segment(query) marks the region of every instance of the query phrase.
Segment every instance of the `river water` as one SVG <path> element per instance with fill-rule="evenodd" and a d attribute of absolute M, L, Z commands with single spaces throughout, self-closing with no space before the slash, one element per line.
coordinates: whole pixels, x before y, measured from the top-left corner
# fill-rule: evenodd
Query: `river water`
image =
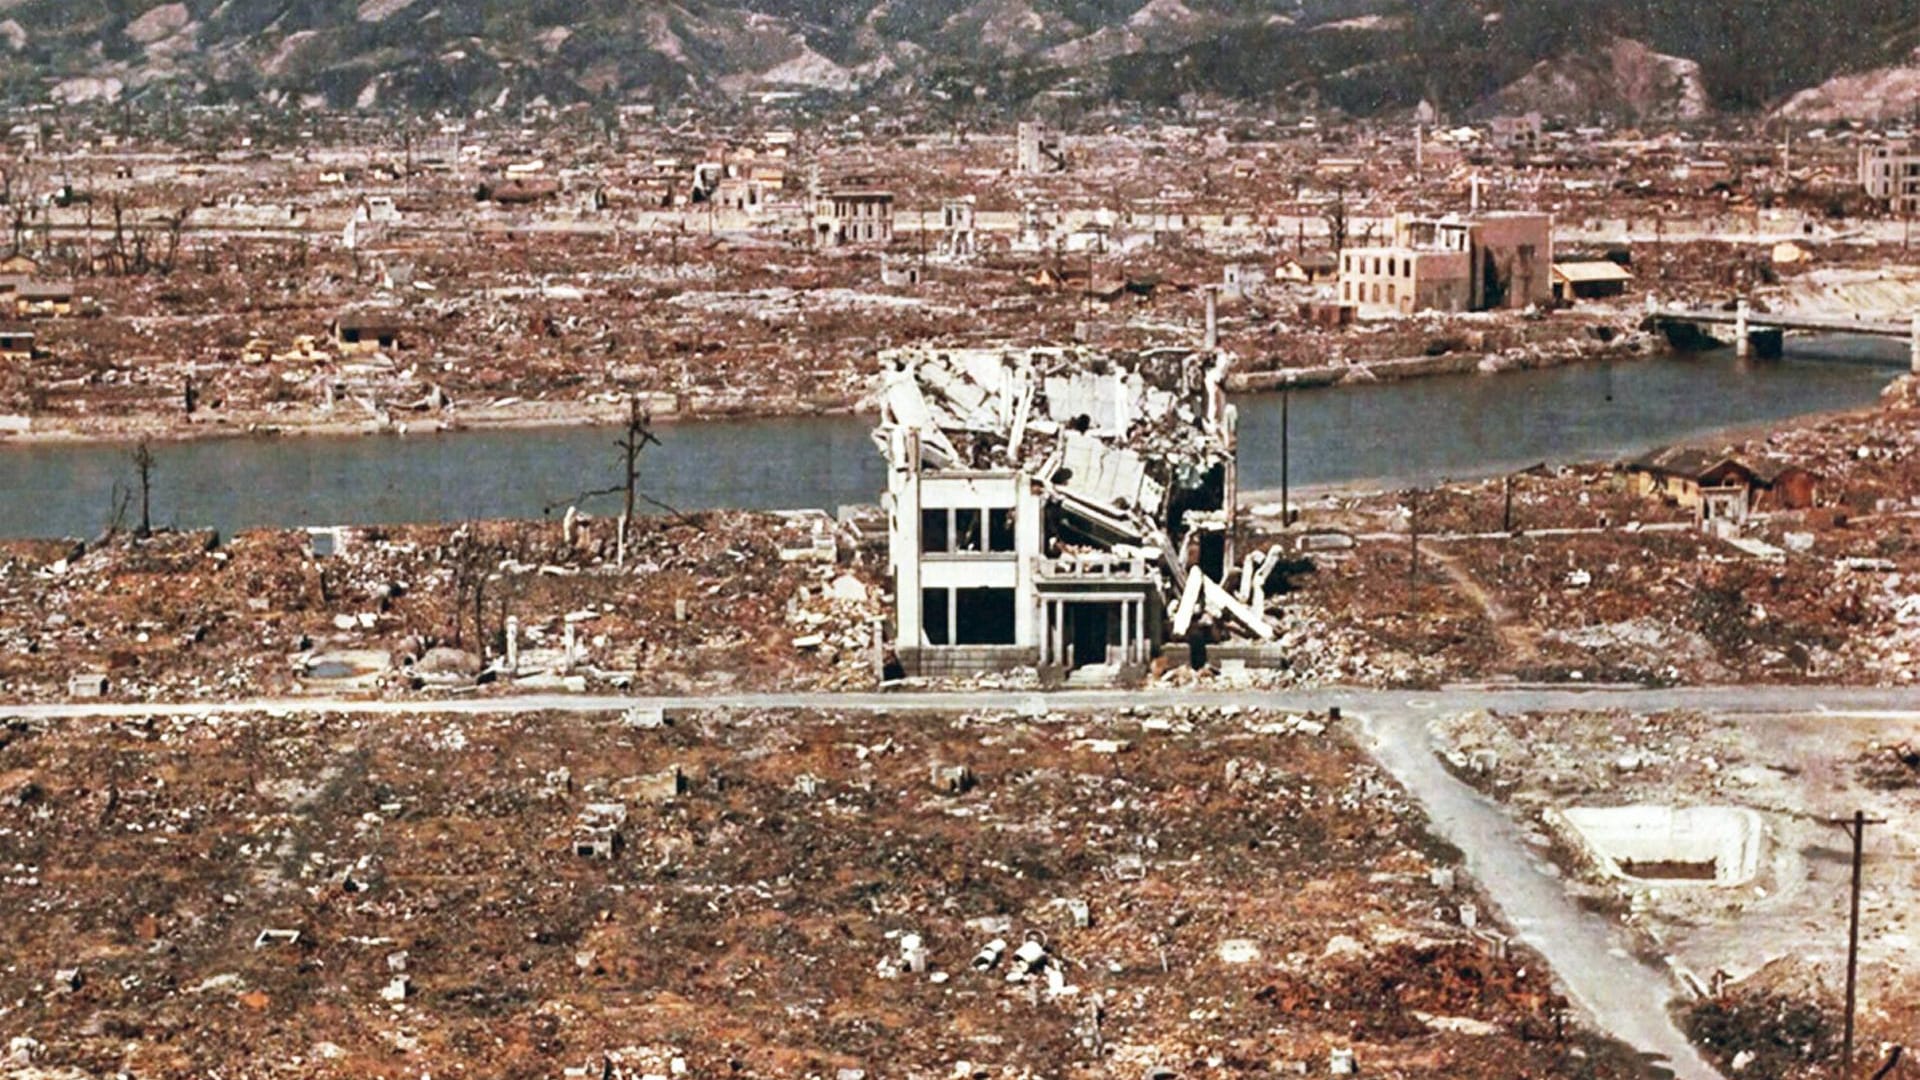
<path fill-rule="evenodd" d="M 1463 375 L 1294 392 L 1290 402 L 1290 481 L 1296 486 L 1372 482 L 1390 486 L 1489 475 L 1530 464 L 1615 458 L 1726 428 L 1869 404 L 1907 361 L 1903 344 L 1865 339 L 1827 339 L 1790 345 L 1787 359 L 1743 365 L 1727 353 L 1577 365 L 1490 377 Z M 154 523 L 232 531 L 249 527 L 529 517 L 562 513 L 568 504 L 601 513 L 618 508 L 619 496 L 579 497 L 619 482 L 612 429 L 574 427 L 398 436 L 241 438 L 156 446 L 153 497 Z M 679 509 L 825 507 L 878 500 L 885 475 L 865 417 L 690 422 L 659 427 L 662 443 L 643 454 L 642 490 Z M 133 484 L 128 446 L 111 444 L 0 446 L 0 537 L 85 537 L 97 534 L 109 517 L 116 488 Z M 1242 489 L 1272 489 L 1280 486 L 1280 396 L 1262 393 L 1239 398 Z"/>

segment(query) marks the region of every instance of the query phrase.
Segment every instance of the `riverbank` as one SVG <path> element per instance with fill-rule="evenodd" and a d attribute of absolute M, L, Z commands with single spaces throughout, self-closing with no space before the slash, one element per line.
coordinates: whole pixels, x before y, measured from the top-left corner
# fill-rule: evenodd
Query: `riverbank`
<path fill-rule="evenodd" d="M 1264 392 L 1290 388 L 1301 389 L 1471 373 L 1491 374 L 1544 369 L 1577 363 L 1627 359 L 1667 354 L 1656 337 L 1640 331 L 1621 331 L 1604 323 L 1587 324 L 1584 336 L 1570 336 L 1558 343 L 1505 349 L 1495 352 L 1466 349 L 1452 350 L 1435 355 L 1414 355 L 1264 371 L 1230 373 L 1227 386 L 1231 392 Z"/>
<path fill-rule="evenodd" d="M 511 402 L 449 408 L 433 412 L 395 412 L 383 418 L 340 416 L 339 411 L 295 413 L 252 410 L 165 419 L 141 416 L 32 418 L 0 417 L 0 450 L 9 445 L 122 444 L 146 440 L 158 443 L 257 438 L 402 436 L 467 432 L 559 429 L 624 424 L 630 408 L 625 400 L 562 402 Z M 846 416 L 863 414 L 866 399 L 855 395 L 799 400 L 756 402 L 731 398 L 692 398 L 669 394 L 641 394 L 642 405 L 654 424 Z"/>
<path fill-rule="evenodd" d="M 1709 450 L 1759 442 L 1782 431 L 1867 422 L 1883 411 L 1879 403 L 1854 408 L 1830 410 L 1797 415 L 1783 427 L 1781 420 L 1757 421 L 1715 428 L 1678 439 L 1666 445 Z M 1405 483 L 1386 478 L 1364 478 L 1331 482 L 1320 482 L 1289 485 L 1285 493 L 1296 506 L 1308 500 L 1373 498 L 1405 487 Z M 1529 471 L 1543 465 L 1551 469 L 1598 468 L 1612 466 L 1626 460 L 1627 455 L 1600 456 L 1578 459 L 1532 462 L 1525 470 L 1490 467 L 1482 470 L 1451 474 L 1438 483 L 1473 483 L 1499 478 L 1512 472 Z M 1269 509 L 1271 517 L 1278 518 L 1283 489 L 1277 486 L 1240 489 L 1239 498 L 1242 508 Z"/>
<path fill-rule="evenodd" d="M 411 408 L 377 408 L 357 401 L 297 410 L 285 404 L 240 409 L 199 408 L 194 414 L 138 412 L 107 414 L 0 416 L 0 449 L 8 445 L 158 442 L 289 436 L 327 437 L 424 434 L 613 425 L 626 421 L 629 399 L 602 391 L 580 400 L 499 398 L 483 403 L 428 407 L 425 400 Z M 1302 389 L 1473 373 L 1490 374 L 1543 369 L 1578 363 L 1663 355 L 1658 341 L 1646 334 L 1622 329 L 1605 320 L 1571 323 L 1563 340 L 1541 344 L 1536 342 L 1490 351 L 1469 347 L 1484 339 L 1486 328 L 1433 338 L 1449 350 L 1435 355 L 1406 355 L 1273 370 L 1238 370 L 1229 375 L 1227 387 L 1233 393 L 1260 393 L 1290 387 Z M 718 420 L 785 419 L 863 415 L 869 411 L 870 396 L 864 392 L 805 395 L 647 392 L 636 395 L 654 422 L 663 424 Z M 1374 329 L 1397 339 L 1423 336 L 1430 326 L 1412 323 Z"/>

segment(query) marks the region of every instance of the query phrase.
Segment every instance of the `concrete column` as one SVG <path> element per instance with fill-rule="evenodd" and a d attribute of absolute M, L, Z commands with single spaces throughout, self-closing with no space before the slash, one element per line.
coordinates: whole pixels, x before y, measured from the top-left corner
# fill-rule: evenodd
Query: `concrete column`
<path fill-rule="evenodd" d="M 1209 285 L 1205 290 L 1205 335 L 1203 348 L 1210 351 L 1218 348 L 1217 297 L 1217 288 Z"/>
<path fill-rule="evenodd" d="M 1055 641 L 1055 663 L 1063 666 L 1069 664 L 1071 660 L 1067 638 L 1064 627 L 1065 609 L 1065 601 L 1057 601 L 1056 606 Z"/>
<path fill-rule="evenodd" d="M 1064 626 L 1065 614 L 1065 601 L 1056 601 L 1053 627 L 1054 641 L 1054 654 L 1053 658 L 1056 665 L 1065 665 L 1069 661 L 1067 639 Z"/>
<path fill-rule="evenodd" d="M 1044 599 L 1041 604 L 1042 620 L 1039 645 L 1040 651 L 1040 661 L 1043 666 L 1051 665 L 1054 661 L 1053 629 L 1054 625 L 1054 601 Z"/>
<path fill-rule="evenodd" d="M 1735 344 L 1737 357 L 1744 359 L 1749 356 L 1751 345 L 1749 337 L 1749 319 L 1750 309 L 1748 300 L 1742 299 L 1737 303 L 1735 328 L 1736 340 Z"/>
<path fill-rule="evenodd" d="M 1042 663 L 1048 665 L 1055 663 L 1054 642 L 1054 605 L 1052 601 L 1044 601 L 1042 605 L 1043 615 L 1041 645 Z"/>
<path fill-rule="evenodd" d="M 1128 663 L 1141 663 L 1145 662 L 1144 631 L 1144 603 L 1139 600 L 1129 601 L 1129 608 L 1131 609 L 1130 630 L 1128 641 Z"/>
<path fill-rule="evenodd" d="M 1916 315 L 1911 319 L 1910 340 L 1910 370 L 1916 374 L 1920 374 L 1920 315 Z"/>
<path fill-rule="evenodd" d="M 1134 600 L 1133 638 L 1134 663 L 1145 664 L 1148 658 L 1147 637 L 1145 623 L 1145 605 L 1143 600 Z"/>
<path fill-rule="evenodd" d="M 1123 665 L 1132 663 L 1132 601 L 1122 601 L 1120 605 L 1121 625 L 1121 661 Z"/>
<path fill-rule="evenodd" d="M 506 668 L 509 673 L 517 673 L 518 667 L 518 644 L 519 624 L 516 616 L 509 615 L 505 622 L 505 658 Z"/>

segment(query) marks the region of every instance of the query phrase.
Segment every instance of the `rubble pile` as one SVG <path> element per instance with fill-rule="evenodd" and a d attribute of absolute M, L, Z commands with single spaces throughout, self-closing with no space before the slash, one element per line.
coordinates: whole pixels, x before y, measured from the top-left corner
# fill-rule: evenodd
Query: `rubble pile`
<path fill-rule="evenodd" d="M 1145 715 L 905 716 L 634 710 L 623 716 L 203 717 L 7 725 L 0 749 L 0 887 L 6 901 L 5 1025 L 32 1069 L 166 1077 L 292 1065 L 311 1077 L 454 1071 L 482 1057 L 499 1072 L 611 1076 L 1092 1076 L 1165 1070 L 1177 1075 L 1322 1072 L 1332 1060 L 1378 1075 L 1651 1077 L 1631 1054 L 1569 1025 L 1536 957 L 1460 908 L 1482 904 L 1402 795 L 1325 718 L 1187 709 Z"/>
<path fill-rule="evenodd" d="M 671 689 L 732 685 L 865 686 L 873 682 L 872 626 L 882 610 L 873 571 L 825 515 L 721 512 L 641 519 L 623 544 L 618 521 L 568 512 L 563 521 L 248 532 L 224 544 L 213 533 L 159 533 L 142 540 L 119 535 L 85 547 L 15 542 L 0 548 L 0 684 L 17 701 L 73 693 L 76 676 L 100 677 L 107 696 L 211 698 L 292 693 L 399 692 L 481 686 L 497 689 L 620 687 Z"/>

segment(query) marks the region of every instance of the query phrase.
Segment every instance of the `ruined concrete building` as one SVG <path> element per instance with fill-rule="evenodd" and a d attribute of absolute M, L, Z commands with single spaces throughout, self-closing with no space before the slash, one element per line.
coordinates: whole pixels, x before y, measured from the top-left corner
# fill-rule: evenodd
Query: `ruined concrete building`
<path fill-rule="evenodd" d="M 1859 150 L 1858 167 L 1859 182 L 1869 198 L 1887 204 L 1896 214 L 1909 215 L 1920 211 L 1920 152 L 1907 142 L 1862 145 Z"/>
<path fill-rule="evenodd" d="M 1490 213 L 1465 216 L 1423 217 L 1396 215 L 1391 245 L 1341 250 L 1339 300 L 1355 305 L 1361 317 L 1376 318 L 1426 311 L 1456 312 L 1522 308 L 1548 304 L 1552 298 L 1552 215 L 1532 213 Z"/>
<path fill-rule="evenodd" d="M 943 203 L 941 217 L 942 238 L 940 245 L 940 254 L 951 258 L 963 258 L 978 254 L 978 243 L 976 221 L 976 204 L 972 195 L 967 197 L 947 200 Z"/>
<path fill-rule="evenodd" d="M 894 585 L 896 654 L 908 674 L 945 675 L 1037 667 L 1044 679 L 1062 680 L 1082 670 L 1093 678 L 1136 676 L 1168 640 L 1197 625 L 1195 618 L 1241 616 L 1258 636 L 1268 636 L 1261 613 L 1221 588 L 1234 564 L 1230 529 L 1236 498 L 1235 421 L 1222 389 L 1229 358 L 1212 349 L 1168 348 L 1119 355 L 1077 348 L 910 348 L 883 353 L 876 442 L 887 456 L 890 557 Z"/>
<path fill-rule="evenodd" d="M 816 197 L 813 214 L 813 227 L 818 246 L 829 247 L 856 245 L 888 245 L 893 239 L 894 194 L 890 191 L 866 186 L 835 188 Z"/>
<path fill-rule="evenodd" d="M 1018 124 L 1016 134 L 1016 172 L 1029 175 L 1062 171 L 1066 168 L 1066 159 L 1057 140 L 1038 122 L 1026 121 Z"/>

